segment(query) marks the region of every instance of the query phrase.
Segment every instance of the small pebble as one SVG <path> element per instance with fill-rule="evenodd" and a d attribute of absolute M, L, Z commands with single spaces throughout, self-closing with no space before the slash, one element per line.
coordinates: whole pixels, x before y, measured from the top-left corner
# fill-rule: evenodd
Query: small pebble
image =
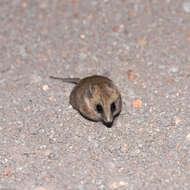
<path fill-rule="evenodd" d="M 125 153 L 128 152 L 128 148 L 127 144 L 123 144 L 121 148 L 121 152 Z"/>
<path fill-rule="evenodd" d="M 29 5 L 25 2 L 23 2 L 22 4 L 21 2 L 21 7 L 24 8 L 25 8 Z"/>
<path fill-rule="evenodd" d="M 184 2 L 183 4 L 183 8 L 186 13 L 190 13 L 190 1 L 188 2 Z"/>
<path fill-rule="evenodd" d="M 87 54 L 83 53 L 80 53 L 79 56 L 81 59 L 82 60 L 86 59 L 87 58 Z"/>
<path fill-rule="evenodd" d="M 82 33 L 80 36 L 81 39 L 84 39 L 85 37 L 84 33 L 83 35 Z"/>
<path fill-rule="evenodd" d="M 0 84 L 4 83 L 5 79 L 1 79 L 3 80 L 0 80 Z"/>
<path fill-rule="evenodd" d="M 178 117 L 176 117 L 175 122 L 177 124 L 181 122 L 181 119 Z"/>
<path fill-rule="evenodd" d="M 48 85 L 43 85 L 43 87 L 42 87 L 44 91 L 47 91 L 49 89 Z"/>
<path fill-rule="evenodd" d="M 55 153 L 51 153 L 48 155 L 48 159 L 52 160 L 56 160 L 57 158 L 56 159 L 56 154 Z"/>
<path fill-rule="evenodd" d="M 176 67 L 171 67 L 170 69 L 169 67 L 169 72 L 176 73 L 180 70 Z"/>
<path fill-rule="evenodd" d="M 98 189 L 103 190 L 105 190 L 107 188 L 102 184 L 98 186 Z"/>
<path fill-rule="evenodd" d="M 133 106 L 134 108 L 138 108 L 142 107 L 142 101 L 139 99 L 135 99 L 137 100 L 133 101 Z"/>
<path fill-rule="evenodd" d="M 127 183 L 123 181 L 117 181 L 119 182 L 114 182 L 110 185 L 110 189 L 113 189 L 114 190 L 126 185 L 127 185 Z"/>
<path fill-rule="evenodd" d="M 153 63 L 149 61 L 148 63 L 147 61 L 147 64 L 148 66 L 152 66 L 153 64 Z"/>
<path fill-rule="evenodd" d="M 23 46 L 21 46 L 19 50 L 20 55 L 24 58 L 27 57 L 27 52 L 25 47 Z"/>
<path fill-rule="evenodd" d="M 9 175 L 9 171 L 8 170 L 4 170 L 3 175 L 4 176 L 8 176 Z"/>
<path fill-rule="evenodd" d="M 137 75 L 134 71 L 130 70 L 127 71 L 128 80 L 134 80 L 137 76 Z"/>
<path fill-rule="evenodd" d="M 45 156 L 49 156 L 52 152 L 49 148 L 48 150 L 46 150 L 44 154 Z"/>
<path fill-rule="evenodd" d="M 190 141 L 190 132 L 186 137 L 187 140 Z"/>

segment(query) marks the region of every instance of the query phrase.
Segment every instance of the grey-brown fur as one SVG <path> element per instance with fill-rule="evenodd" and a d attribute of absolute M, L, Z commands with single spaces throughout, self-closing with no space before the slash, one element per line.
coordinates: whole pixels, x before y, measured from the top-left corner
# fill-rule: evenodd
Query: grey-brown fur
<path fill-rule="evenodd" d="M 76 85 L 73 89 L 70 95 L 70 103 L 73 107 L 73 108 L 77 110 L 85 117 L 91 120 L 96 121 L 102 121 L 105 125 L 110 126 L 111 126 L 115 117 L 116 116 L 120 113 L 122 104 L 121 97 L 121 96 L 117 88 L 112 81 L 106 77 L 102 76 L 94 75 L 95 76 L 90 76 L 83 79 L 75 78 L 66 78 L 52 77 L 50 78 L 62 80 L 64 82 L 68 82 L 76 84 Z M 98 107 L 100 109 L 97 109 L 97 105 Z"/>

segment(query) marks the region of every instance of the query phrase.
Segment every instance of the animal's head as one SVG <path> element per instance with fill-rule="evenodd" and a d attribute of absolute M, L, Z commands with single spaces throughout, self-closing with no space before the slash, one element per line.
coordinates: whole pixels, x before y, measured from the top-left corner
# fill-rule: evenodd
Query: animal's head
<path fill-rule="evenodd" d="M 121 110 L 121 96 L 118 90 L 115 85 L 111 82 L 107 83 L 103 83 L 100 85 L 90 85 L 85 91 L 85 101 L 89 110 L 90 111 L 92 116 L 98 121 L 102 121 L 106 126 L 111 127 L 114 119 L 120 112 Z"/>

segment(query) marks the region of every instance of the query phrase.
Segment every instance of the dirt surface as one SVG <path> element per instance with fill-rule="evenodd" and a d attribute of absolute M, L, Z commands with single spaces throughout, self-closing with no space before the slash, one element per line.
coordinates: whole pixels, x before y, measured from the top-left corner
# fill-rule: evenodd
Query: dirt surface
<path fill-rule="evenodd" d="M 124 190 L 190 190 L 190 21 L 190 2 L 179 0 L 151 0 L 147 1 L 137 0 L 38 0 L 0 0 L 0 190 Z M 84 77 L 93 74 L 100 74 L 110 77 L 121 91 L 123 103 L 122 113 L 116 120 L 112 128 L 107 128 L 100 123 L 94 123 L 83 118 L 69 104 L 69 95 L 74 85 L 49 79 L 49 75 L 65 77 Z"/>

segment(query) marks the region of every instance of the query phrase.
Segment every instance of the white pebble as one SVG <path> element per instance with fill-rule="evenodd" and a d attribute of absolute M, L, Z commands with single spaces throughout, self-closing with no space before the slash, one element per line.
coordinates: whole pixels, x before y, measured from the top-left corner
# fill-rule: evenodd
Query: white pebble
<path fill-rule="evenodd" d="M 175 73 L 178 72 L 179 69 L 176 67 L 171 67 L 170 69 L 169 67 L 169 72 Z"/>
<path fill-rule="evenodd" d="M 80 37 L 81 39 L 85 39 L 85 35 L 83 34 L 81 34 Z"/>
<path fill-rule="evenodd" d="M 43 85 L 43 87 L 42 87 L 44 91 L 47 91 L 49 89 L 48 85 Z"/>
<path fill-rule="evenodd" d="M 114 182 L 110 185 L 110 189 L 113 189 L 114 190 L 127 185 L 127 183 L 123 181 L 116 181 L 118 182 Z"/>
<path fill-rule="evenodd" d="M 190 132 L 186 137 L 187 140 L 190 141 Z"/>
<path fill-rule="evenodd" d="M 189 13 L 190 11 L 190 2 L 184 2 L 183 4 L 183 8 L 185 12 Z"/>

